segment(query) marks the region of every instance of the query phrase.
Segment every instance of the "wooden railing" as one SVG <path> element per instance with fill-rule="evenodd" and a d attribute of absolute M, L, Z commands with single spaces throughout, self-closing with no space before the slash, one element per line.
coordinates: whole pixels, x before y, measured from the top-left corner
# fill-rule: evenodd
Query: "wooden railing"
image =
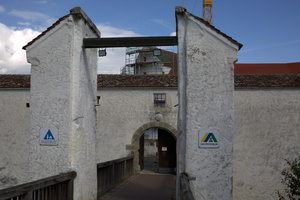
<path fill-rule="evenodd" d="M 73 171 L 66 173 L 46 178 L 28 183 L 12 187 L 6 189 L 0 190 L 0 199 L 3 200 L 73 200 L 74 180 L 76 177 L 77 173 Z"/>
<path fill-rule="evenodd" d="M 189 180 L 188 179 L 188 175 L 185 173 L 181 173 L 180 176 L 180 200 L 195 200 L 190 188 Z"/>
<path fill-rule="evenodd" d="M 104 194 L 114 187 L 119 183 L 125 179 L 133 175 L 133 156 L 129 156 L 131 157 L 127 157 L 110 161 L 105 162 L 103 163 L 99 163 L 97 166 L 97 178 L 98 184 L 97 182 L 98 194 L 98 199 Z"/>

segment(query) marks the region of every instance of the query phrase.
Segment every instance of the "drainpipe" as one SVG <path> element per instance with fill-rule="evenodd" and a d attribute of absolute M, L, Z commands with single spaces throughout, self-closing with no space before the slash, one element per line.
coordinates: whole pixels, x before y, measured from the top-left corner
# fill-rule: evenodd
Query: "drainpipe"
<path fill-rule="evenodd" d="M 178 98 L 179 102 L 178 119 L 178 131 L 177 154 L 178 156 L 177 161 L 177 165 L 176 188 L 176 200 L 180 200 L 180 177 L 181 173 L 185 173 L 186 167 L 186 116 L 187 102 L 186 93 L 187 73 L 186 58 L 187 46 L 186 42 L 187 22 L 187 18 L 185 14 L 186 8 L 177 5 L 176 10 L 176 17 L 178 44 Z"/>

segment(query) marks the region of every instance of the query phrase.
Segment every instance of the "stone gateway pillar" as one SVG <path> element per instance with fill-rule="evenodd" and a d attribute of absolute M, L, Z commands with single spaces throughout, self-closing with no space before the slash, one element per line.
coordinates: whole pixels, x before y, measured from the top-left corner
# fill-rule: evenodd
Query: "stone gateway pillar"
<path fill-rule="evenodd" d="M 188 174 L 191 179 L 189 182 L 195 199 L 217 200 L 220 199 L 226 200 L 232 198 L 233 162 L 233 150 L 234 102 L 233 98 L 234 86 L 234 64 L 238 57 L 238 50 L 243 46 L 203 20 L 187 12 L 184 7 L 176 7 L 177 33 L 178 38 L 179 98 L 178 133 L 178 163 L 177 176 L 184 172 Z M 180 188 L 177 184 L 177 192 Z"/>
<path fill-rule="evenodd" d="M 27 54 L 27 60 L 31 65 L 30 116 L 30 128 L 29 171 L 29 181 L 32 181 L 70 171 L 76 171 L 77 175 L 74 185 L 74 199 L 97 199 L 97 172 L 95 160 L 96 114 L 95 106 L 96 102 L 97 80 L 97 49 L 84 49 L 82 46 L 83 38 L 91 38 L 100 37 L 100 32 L 83 11 L 78 7 L 71 9 L 70 14 L 61 18 L 44 32 L 24 47 Z"/>

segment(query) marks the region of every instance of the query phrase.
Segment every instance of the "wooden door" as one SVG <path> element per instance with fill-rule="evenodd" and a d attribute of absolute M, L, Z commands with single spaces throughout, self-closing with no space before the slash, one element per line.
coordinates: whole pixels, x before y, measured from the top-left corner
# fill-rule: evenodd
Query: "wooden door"
<path fill-rule="evenodd" d="M 173 172 L 175 167 L 176 167 L 176 141 L 175 139 L 169 132 L 162 129 L 158 129 L 158 164 L 159 172 Z"/>

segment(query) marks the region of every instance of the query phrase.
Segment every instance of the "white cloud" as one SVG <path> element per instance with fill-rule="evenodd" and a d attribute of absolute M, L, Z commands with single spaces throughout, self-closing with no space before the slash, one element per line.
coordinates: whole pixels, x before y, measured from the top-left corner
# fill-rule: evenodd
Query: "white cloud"
<path fill-rule="evenodd" d="M 0 23 L 0 73 L 11 73 L 24 74 L 30 73 L 30 64 L 27 63 L 26 58 L 26 51 L 21 48 L 41 33 L 28 28 L 18 29 L 12 28 Z M 120 68 L 125 65 L 125 48 L 107 48 L 107 56 L 98 58 L 98 73 L 107 74 L 120 74 Z M 141 35 L 134 32 L 110 26 L 100 24 L 98 27 L 101 32 L 102 37 L 136 37 Z"/>
<path fill-rule="evenodd" d="M 107 50 L 106 48 L 107 54 L 107 56 L 98 58 L 98 68 L 97 73 L 100 74 L 120 74 L 120 68 L 124 66 L 125 64 L 125 48 L 108 48 Z"/>
<path fill-rule="evenodd" d="M 97 24 L 97 26 L 101 33 L 101 37 L 134 37 L 143 36 L 143 35 L 136 33 L 132 31 L 127 30 L 114 27 L 107 25 L 101 24 Z"/>
<path fill-rule="evenodd" d="M 3 12 L 5 12 L 5 8 L 4 7 L 0 5 L 0 13 Z"/>
<path fill-rule="evenodd" d="M 176 36 L 176 32 L 173 32 L 169 35 L 172 36 Z"/>
<path fill-rule="evenodd" d="M 12 10 L 12 11 L 8 13 L 11 15 L 16 16 L 26 20 L 38 21 L 41 20 L 49 19 L 50 18 L 46 15 L 42 13 L 37 12 L 25 11 L 16 10 Z"/>
<path fill-rule="evenodd" d="M 107 51 L 107 56 L 98 58 L 98 73 L 103 74 L 119 74 L 120 72 L 120 68 L 124 66 L 125 64 L 125 55 L 126 49 L 124 48 L 108 48 Z M 132 31 L 121 29 L 107 25 L 99 24 L 97 26 L 101 33 L 101 37 L 134 37 L 143 36 Z"/>
<path fill-rule="evenodd" d="M 26 51 L 21 48 L 34 38 L 41 33 L 30 29 L 22 29 L 18 30 L 8 27 L 0 22 L 0 73 L 30 73 L 30 64 L 27 63 L 26 58 Z"/>
<path fill-rule="evenodd" d="M 12 15 L 20 18 L 24 20 L 28 20 L 32 22 L 39 22 L 42 27 L 48 27 L 52 25 L 56 20 L 56 19 L 49 17 L 49 16 L 39 12 L 25 11 L 15 10 L 13 10 L 7 14 Z M 19 22 L 22 23 L 29 23 L 27 22 Z M 36 26 L 35 28 L 37 28 Z"/>
<path fill-rule="evenodd" d="M 32 24 L 28 22 L 18 22 L 19 25 L 27 26 L 31 26 Z"/>

